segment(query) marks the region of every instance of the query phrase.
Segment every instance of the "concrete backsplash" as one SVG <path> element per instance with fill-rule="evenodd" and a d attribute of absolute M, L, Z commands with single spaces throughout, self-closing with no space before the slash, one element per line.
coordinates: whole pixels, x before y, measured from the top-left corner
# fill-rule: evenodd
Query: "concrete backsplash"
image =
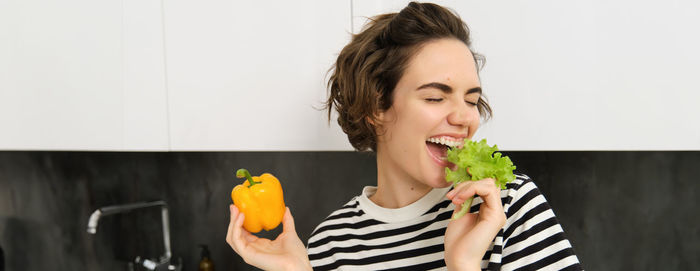
<path fill-rule="evenodd" d="M 376 174 L 374 157 L 370 154 L 347 152 L 178 152 L 159 153 L 138 152 L 0 152 L 0 246 L 4 254 L 6 270 L 126 270 L 126 262 L 137 256 L 155 257 L 162 253 L 160 214 L 157 210 L 144 210 L 101 218 L 96 235 L 86 233 L 88 217 L 97 208 L 109 205 L 164 199 L 169 205 L 173 257 L 182 259 L 184 270 L 196 270 L 199 259 L 199 243 L 208 245 L 217 270 L 252 270 L 228 246 L 224 240 L 229 219 L 230 190 L 239 182 L 234 175 L 236 168 L 248 168 L 255 176 L 265 171 L 275 174 L 283 183 L 285 199 L 295 218 L 298 233 L 304 242 L 324 217 L 359 193 L 364 185 L 374 185 Z M 690 270 L 700 266 L 700 219 L 697 213 L 698 178 L 700 174 L 700 152 L 506 152 L 518 167 L 516 172 L 530 175 L 549 201 L 584 267 L 591 270 Z M 263 236 L 275 236 L 279 231 L 275 230 Z"/>

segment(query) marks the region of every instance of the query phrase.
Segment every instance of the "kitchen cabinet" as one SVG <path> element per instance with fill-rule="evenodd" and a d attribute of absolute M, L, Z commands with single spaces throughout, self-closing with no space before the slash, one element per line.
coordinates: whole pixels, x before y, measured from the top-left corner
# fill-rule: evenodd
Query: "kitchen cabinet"
<path fill-rule="evenodd" d="M 164 6 L 166 27 L 165 32 L 169 99 L 171 150 L 178 151 L 202 150 L 223 151 L 351 150 L 346 138 L 334 120 L 329 126 L 325 111 L 319 110 L 326 96 L 325 75 L 343 46 L 350 40 L 350 1 L 167 1 Z"/>
<path fill-rule="evenodd" d="M 366 22 L 366 17 L 400 9 L 409 1 L 225 1 L 143 1 L 129 0 L 106 2 L 71 0 L 55 3 L 33 0 L 0 0 L 0 150 L 219 151 L 317 151 L 353 149 L 333 118 L 329 123 L 322 108 L 326 95 L 327 72 L 341 49 Z M 488 2 L 435 1 L 453 9 L 470 25 L 476 51 L 486 56 L 487 63 L 480 75 L 484 92 L 495 112 L 491 120 L 482 124 L 475 138 L 486 138 L 505 150 L 700 150 L 700 106 L 700 82 L 694 79 L 700 70 L 700 38 L 693 27 L 700 24 L 700 4 L 653 1 L 516 2 L 505 5 Z"/>
<path fill-rule="evenodd" d="M 473 39 L 473 48 L 486 57 L 486 65 L 480 75 L 484 92 L 494 110 L 494 118 L 483 124 L 474 138 L 485 138 L 507 150 L 700 150 L 700 91 L 700 82 L 696 78 L 700 71 L 700 36 L 695 34 L 700 23 L 700 4 L 696 2 L 632 1 L 551 1 L 517 1 L 506 4 L 490 1 L 435 1 L 456 11 L 470 27 Z M 410 1 L 386 1 L 354 0 L 353 5 L 353 28 L 356 32 L 366 21 L 364 17 L 402 9 Z"/>
<path fill-rule="evenodd" d="M 130 0 L 103 2 L 72 0 L 56 2 L 29 0 L 8 0 L 0 2 L 0 138 L 0 150 L 168 150 L 167 123 L 167 102 L 164 75 L 161 1 L 142 1 Z"/>

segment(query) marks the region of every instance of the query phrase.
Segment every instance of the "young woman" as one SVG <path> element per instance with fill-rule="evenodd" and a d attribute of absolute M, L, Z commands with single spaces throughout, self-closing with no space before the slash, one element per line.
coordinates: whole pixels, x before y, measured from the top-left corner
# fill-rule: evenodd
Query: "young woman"
<path fill-rule="evenodd" d="M 445 167 L 453 166 L 445 160 L 447 146 L 458 145 L 474 135 L 482 118 L 487 119 L 492 111 L 483 98 L 478 74 L 479 56 L 471 51 L 468 28 L 460 18 L 445 8 L 432 4 L 411 3 L 400 12 L 381 15 L 374 18 L 340 53 L 329 81 L 330 95 L 327 104 L 329 112 L 334 108 L 339 112 L 338 122 L 354 147 L 360 151 L 375 151 L 377 161 L 377 187 L 365 187 L 362 193 L 326 218 L 313 232 L 306 249 L 296 233 L 291 213 L 287 210 L 283 222 L 284 232 L 274 241 L 258 238 L 242 229 L 243 215 L 232 205 L 227 242 L 249 264 L 268 270 L 321 270 L 344 269 L 367 270 L 404 269 L 493 270 L 582 269 L 553 213 L 533 182 L 525 176 L 520 176 L 503 190 L 499 189 L 491 179 L 463 183 L 451 190 L 445 179 Z M 473 195 L 475 199 L 469 214 L 457 220 L 449 219 L 464 201 Z"/>

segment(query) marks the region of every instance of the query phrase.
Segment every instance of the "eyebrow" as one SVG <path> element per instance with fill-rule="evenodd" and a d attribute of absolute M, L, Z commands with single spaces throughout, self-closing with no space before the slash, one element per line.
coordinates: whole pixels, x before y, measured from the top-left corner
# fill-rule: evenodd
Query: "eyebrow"
<path fill-rule="evenodd" d="M 453 89 L 448 85 L 442 83 L 436 82 L 432 82 L 430 83 L 424 84 L 417 88 L 417 90 L 419 90 L 427 88 L 435 88 L 440 90 L 446 93 L 452 93 Z M 475 87 L 468 90 L 467 90 L 466 94 L 477 93 L 482 93 L 482 91 L 481 87 Z"/>

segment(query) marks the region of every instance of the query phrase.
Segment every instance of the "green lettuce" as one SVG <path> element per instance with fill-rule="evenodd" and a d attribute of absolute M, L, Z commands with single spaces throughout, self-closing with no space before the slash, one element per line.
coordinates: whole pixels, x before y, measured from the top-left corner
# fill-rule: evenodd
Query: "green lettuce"
<path fill-rule="evenodd" d="M 459 148 L 450 148 L 447 152 L 447 160 L 457 166 L 455 172 L 449 168 L 445 168 L 446 176 L 446 181 L 451 182 L 454 187 L 463 182 L 479 180 L 487 178 L 493 178 L 501 189 L 505 189 L 505 185 L 516 178 L 512 171 L 516 169 L 509 157 L 501 155 L 496 145 L 492 147 L 487 144 L 485 138 L 477 143 L 469 139 L 465 139 L 463 147 Z M 463 203 L 460 212 L 454 215 L 452 219 L 457 219 L 468 213 L 473 197 Z"/>

